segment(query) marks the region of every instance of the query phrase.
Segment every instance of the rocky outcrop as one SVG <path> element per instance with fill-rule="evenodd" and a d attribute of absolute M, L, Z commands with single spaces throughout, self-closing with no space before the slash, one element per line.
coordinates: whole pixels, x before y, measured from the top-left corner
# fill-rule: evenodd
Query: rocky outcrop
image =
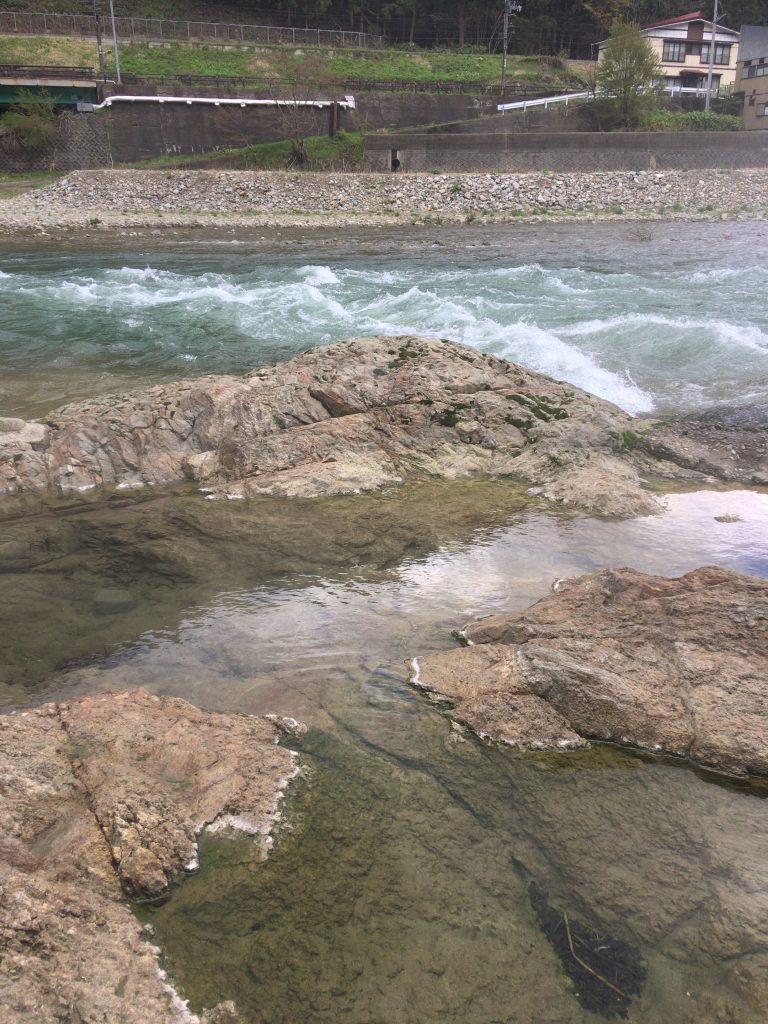
<path fill-rule="evenodd" d="M 750 406 L 716 407 L 701 414 L 678 417 L 652 425 L 638 437 L 640 450 L 650 456 L 652 460 L 663 460 L 699 473 L 747 485 L 768 485 L 768 405 Z"/>
<path fill-rule="evenodd" d="M 701 568 L 677 579 L 648 576 L 630 569 L 605 570 L 555 584 L 555 593 L 522 612 L 483 619 L 467 627 L 463 634 L 470 646 L 457 651 L 433 654 L 416 662 L 416 683 L 452 702 L 454 718 L 483 735 L 521 748 L 560 748 L 583 744 L 590 737 L 685 757 L 711 768 L 739 774 L 768 775 L 768 581 L 716 568 Z"/>
<path fill-rule="evenodd" d="M 155 895 L 196 863 L 196 836 L 203 827 L 244 829 L 268 837 L 286 781 L 296 772 L 294 754 L 276 744 L 279 728 L 270 721 L 243 716 L 206 713 L 178 699 L 160 698 L 141 690 L 83 698 L 0 717 L 0 815 L 4 824 L 0 848 L 0 1017 L 10 1022 L 62 1020 L 83 1022 L 123 1021 L 127 1024 L 195 1020 L 164 980 L 157 963 L 158 950 L 148 942 L 122 894 Z M 206 1019 L 233 1019 L 229 1008 L 223 1005 Z"/>
<path fill-rule="evenodd" d="M 256 371 L 243 378 L 219 376 L 156 386 L 140 392 L 73 404 L 51 415 L 45 423 L 0 420 L 0 493 L 53 487 L 69 491 L 104 486 L 129 487 L 189 479 L 216 494 L 308 496 L 369 490 L 408 478 L 512 474 L 538 487 L 543 495 L 607 514 L 635 514 L 656 510 L 656 501 L 644 487 L 627 441 L 633 420 L 614 406 L 572 386 L 453 342 L 410 337 L 361 339 L 316 349 L 286 364 Z"/>

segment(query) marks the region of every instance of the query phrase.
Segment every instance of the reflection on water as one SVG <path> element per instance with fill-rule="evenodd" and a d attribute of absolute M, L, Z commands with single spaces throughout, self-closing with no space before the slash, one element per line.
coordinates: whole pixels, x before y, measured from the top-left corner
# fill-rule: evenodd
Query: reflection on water
<path fill-rule="evenodd" d="M 275 1024 L 400 1024 L 594 1021 L 541 927 L 528 894 L 534 882 L 574 925 L 636 948 L 648 972 L 640 995 L 618 1008 L 639 1023 L 764 1021 L 761 998 L 768 956 L 768 805 L 759 786 L 732 788 L 677 764 L 605 748 L 559 755 L 524 755 L 484 745 L 453 730 L 442 711 L 408 687 L 405 659 L 451 645 L 450 630 L 475 615 L 524 606 L 546 593 L 554 578 L 611 564 L 673 575 L 710 562 L 768 576 L 768 495 L 736 490 L 668 495 L 665 514 L 626 522 L 601 521 L 537 506 L 503 482 L 411 485 L 386 495 L 311 502 L 208 503 L 185 495 L 121 509 L 66 515 L 68 547 L 58 558 L 0 577 L 6 596 L 37 575 L 52 594 L 63 578 L 80 586 L 83 615 L 96 622 L 98 660 L 81 663 L 34 682 L 38 696 L 142 685 L 208 707 L 290 714 L 311 725 L 300 745 L 309 771 L 289 798 L 285 826 L 268 864 L 254 864 L 248 842 L 205 841 L 201 868 L 162 905 L 140 908 L 167 954 L 173 978 L 196 1008 L 233 997 L 248 1021 Z M 107 582 L 131 590 L 137 607 L 110 618 L 110 632 L 100 633 L 87 595 Z M 50 665 L 65 658 L 72 606 L 58 608 L 38 594 L 38 620 L 45 608 Z M 23 528 L 9 519 L 0 525 L 0 540 Z"/>
<path fill-rule="evenodd" d="M 258 519 L 263 550 L 254 558 L 255 537 L 247 533 L 234 537 L 218 575 L 215 600 L 187 610 L 174 628 L 150 629 L 115 657 L 53 677 L 53 686 L 89 690 L 97 687 L 146 685 L 209 707 L 294 714 L 306 686 L 322 689 L 330 674 L 366 672 L 380 665 L 401 668 L 410 656 L 450 645 L 450 631 L 470 619 L 502 609 L 522 609 L 547 593 L 554 579 L 609 566 L 625 566 L 675 576 L 701 565 L 716 564 L 759 575 L 768 575 L 768 495 L 745 491 L 668 494 L 665 514 L 626 521 L 599 520 L 531 505 L 511 483 L 454 483 L 398 487 L 383 499 L 363 496 L 304 503 L 264 501 L 255 507 L 266 510 L 271 502 L 279 512 L 275 522 Z M 295 572 L 259 586 L 222 587 L 223 579 L 242 579 L 249 569 L 254 579 L 271 569 L 269 555 L 283 565 L 293 560 Z M 129 572 L 118 577 L 136 590 L 153 569 L 142 546 L 140 560 L 124 550 Z M 240 502 L 224 505 L 224 527 L 233 531 Z M 314 723 L 319 712 L 310 697 L 297 716 Z M 352 567 L 338 556 L 341 537 L 352 548 Z M 358 513 L 380 501 L 380 521 Z M 410 548 L 392 534 L 396 519 L 409 538 Z M 307 536 L 307 513 L 325 527 Z M 198 579 L 185 593 L 206 592 L 207 580 Z M 420 518 L 429 524 L 422 534 L 408 532 Z M 716 515 L 740 515 L 740 521 L 721 523 Z M 321 509 L 334 513 L 324 522 Z M 344 531 L 344 516 L 354 529 Z M 209 556 L 210 532 L 204 539 Z"/>

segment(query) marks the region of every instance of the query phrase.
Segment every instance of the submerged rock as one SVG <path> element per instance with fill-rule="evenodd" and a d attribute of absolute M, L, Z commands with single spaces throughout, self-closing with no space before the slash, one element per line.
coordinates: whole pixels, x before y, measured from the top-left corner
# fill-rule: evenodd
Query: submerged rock
<path fill-rule="evenodd" d="M 608 514 L 639 514 L 657 510 L 657 504 L 642 482 L 632 445 L 625 443 L 634 420 L 616 407 L 577 388 L 465 346 L 441 340 L 408 336 L 366 338 L 316 349 L 285 364 L 256 371 L 245 377 L 216 376 L 156 386 L 136 393 L 72 404 L 50 415 L 46 424 L 24 423 L 19 429 L 0 435 L 0 493 L 37 489 L 86 490 L 101 485 L 122 487 L 193 480 L 215 495 L 243 496 L 261 494 L 307 497 L 369 490 L 408 478 L 513 475 L 538 487 L 544 496 Z"/>
<path fill-rule="evenodd" d="M 94 608 L 97 613 L 106 615 L 117 614 L 132 610 L 136 603 L 129 590 L 118 588 L 103 588 L 94 595 Z"/>
<path fill-rule="evenodd" d="M 296 771 L 293 753 L 277 745 L 278 729 L 273 722 L 246 716 L 203 712 L 178 699 L 156 697 L 140 690 L 84 698 L 0 717 L 0 811 L 5 829 L 0 844 L 0 955 L 5 965 L 0 980 L 0 1018 L 16 1022 L 37 1020 L 118 1021 L 139 1024 L 179 1021 L 184 1008 L 159 971 L 156 954 L 122 895 L 158 895 L 176 877 L 196 866 L 196 835 L 207 824 L 268 835 L 286 782 Z M 215 1019 L 229 1019 L 223 1006 Z"/>
<path fill-rule="evenodd" d="M 469 625 L 463 633 L 470 647 L 418 659 L 415 682 L 452 702 L 454 717 L 480 734 L 525 749 L 553 749 L 578 745 L 592 737 L 688 758 L 707 767 L 739 774 L 768 775 L 768 581 L 716 568 L 701 568 L 677 579 L 649 576 L 630 569 L 604 570 L 555 584 L 555 593 L 522 612 L 496 616 Z"/>

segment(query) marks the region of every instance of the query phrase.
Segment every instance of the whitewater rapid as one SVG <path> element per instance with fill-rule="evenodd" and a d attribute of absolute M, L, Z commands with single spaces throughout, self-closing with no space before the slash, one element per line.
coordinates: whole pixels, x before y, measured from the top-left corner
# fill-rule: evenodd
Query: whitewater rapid
<path fill-rule="evenodd" d="M 4 370 L 4 393 L 13 395 L 15 373 L 21 382 L 38 372 L 73 376 L 96 365 L 105 374 L 129 373 L 147 381 L 188 373 L 239 372 L 287 358 L 312 346 L 361 335 L 416 333 L 456 340 L 573 383 L 636 414 L 698 408 L 718 402 L 768 396 L 768 315 L 762 298 L 768 281 L 767 266 L 697 268 L 677 260 L 569 265 L 493 258 L 449 257 L 431 252 L 420 258 L 374 257 L 317 262 L 261 257 L 231 249 L 199 255 L 165 253 L 94 260 L 83 254 L 49 261 L 21 256 L 4 261 L 0 279 L 0 357 Z"/>

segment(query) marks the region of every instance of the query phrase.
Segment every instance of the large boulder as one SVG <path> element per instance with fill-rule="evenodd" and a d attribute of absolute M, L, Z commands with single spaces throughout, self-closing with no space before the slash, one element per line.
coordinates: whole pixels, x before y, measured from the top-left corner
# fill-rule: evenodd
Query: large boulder
<path fill-rule="evenodd" d="M 138 1024 L 193 1020 L 159 971 L 157 955 L 123 896 L 160 894 L 172 880 L 197 866 L 196 837 L 202 828 L 239 829 L 260 835 L 263 856 L 286 782 L 297 771 L 293 753 L 277 744 L 278 728 L 271 720 L 203 712 L 178 699 L 156 697 L 142 690 L 82 698 L 0 717 L 0 923 L 0 1019 L 11 1022 L 65 1020 L 93 1024 L 107 1020 Z M 229 1019 L 227 1007 L 220 1007 L 210 1019 Z"/>
<path fill-rule="evenodd" d="M 643 483 L 634 459 L 633 419 L 616 407 L 577 388 L 468 347 L 446 341 L 408 336 L 366 338 L 315 349 L 285 364 L 258 370 L 244 377 L 217 376 L 160 385 L 139 392 L 74 403 L 50 415 L 45 423 L 0 420 L 0 493 L 49 488 L 76 491 L 101 486 L 125 487 L 190 480 L 215 494 L 308 496 L 369 490 L 408 478 L 513 475 L 538 487 L 544 496 L 609 514 L 639 514 L 659 507 Z"/>
<path fill-rule="evenodd" d="M 455 718 L 480 734 L 525 749 L 554 749 L 581 745 L 593 738 L 680 756 L 715 769 L 739 774 L 768 775 L 768 581 L 717 568 L 701 568 L 676 579 L 650 576 L 630 569 L 604 570 L 555 584 L 555 593 L 522 612 L 500 615 L 472 623 L 462 632 L 469 647 L 428 656 L 415 662 L 415 682 L 451 702 Z"/>

